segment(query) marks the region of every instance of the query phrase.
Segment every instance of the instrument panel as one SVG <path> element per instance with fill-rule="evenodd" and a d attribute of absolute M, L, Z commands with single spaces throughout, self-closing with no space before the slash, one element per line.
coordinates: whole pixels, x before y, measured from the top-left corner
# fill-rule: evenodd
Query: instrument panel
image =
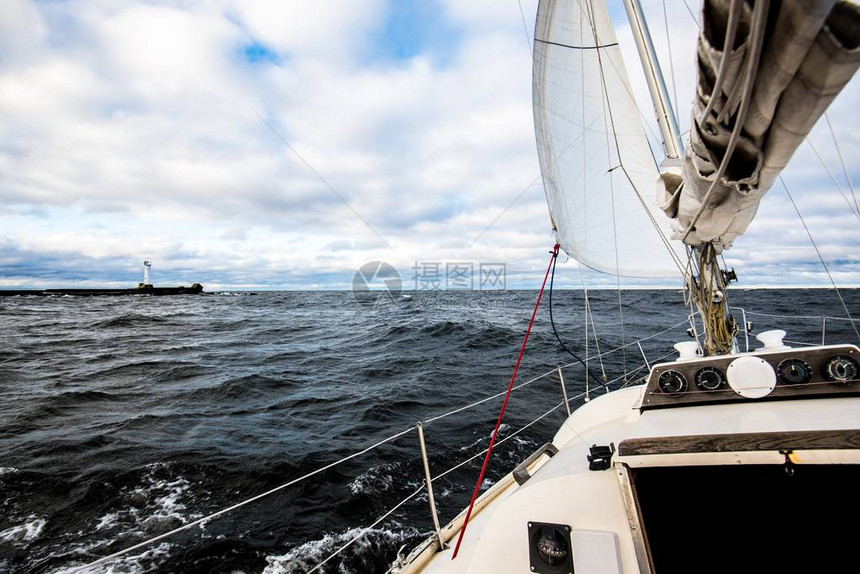
<path fill-rule="evenodd" d="M 641 409 L 751 400 L 779 400 L 795 398 L 810 398 L 831 395 L 860 394 L 860 349 L 851 345 L 832 346 L 764 351 L 735 355 L 697 358 L 656 365 L 650 373 Z"/>

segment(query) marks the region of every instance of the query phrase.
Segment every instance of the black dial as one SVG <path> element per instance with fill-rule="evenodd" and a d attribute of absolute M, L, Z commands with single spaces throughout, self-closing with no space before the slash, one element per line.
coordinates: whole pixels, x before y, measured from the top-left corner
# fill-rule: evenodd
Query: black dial
<path fill-rule="evenodd" d="M 828 380 L 836 382 L 852 382 L 857 379 L 859 369 L 857 361 L 845 355 L 838 355 L 828 359 L 825 363 L 823 370 L 825 375 Z"/>
<path fill-rule="evenodd" d="M 677 397 L 683 395 L 687 390 L 688 386 L 687 381 L 683 374 L 677 371 L 673 371 L 669 370 L 661 374 L 658 380 L 658 387 L 660 391 L 670 396 Z"/>
<path fill-rule="evenodd" d="M 779 382 L 788 385 L 806 385 L 811 381 L 813 374 L 813 370 L 807 362 L 798 358 L 789 358 L 780 362 L 777 367 L 777 375 Z"/>
<path fill-rule="evenodd" d="M 726 384 L 726 379 L 723 373 L 718 369 L 714 367 L 705 367 L 698 370 L 695 375 L 695 382 L 698 388 L 705 391 L 715 391 L 724 388 Z"/>

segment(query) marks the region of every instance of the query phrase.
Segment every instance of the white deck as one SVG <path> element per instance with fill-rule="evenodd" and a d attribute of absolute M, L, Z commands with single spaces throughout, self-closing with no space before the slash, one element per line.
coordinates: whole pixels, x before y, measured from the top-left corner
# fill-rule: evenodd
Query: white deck
<path fill-rule="evenodd" d="M 607 471 L 589 471 L 587 457 L 591 445 L 618 444 L 625 439 L 701 435 L 797 431 L 848 430 L 857 428 L 860 397 L 842 397 L 761 402 L 747 401 L 737 403 L 648 410 L 640 413 L 637 407 L 645 387 L 632 387 L 598 397 L 578 409 L 562 426 L 552 442 L 560 450 L 553 458 L 541 457 L 531 479 L 520 487 L 513 481 L 471 518 L 457 560 L 451 560 L 455 536 L 447 550 L 434 554 L 428 551 L 422 558 L 430 560 L 422 570 L 420 558 L 402 572 L 530 572 L 527 526 L 530 521 L 571 525 L 573 532 L 592 531 L 615 534 L 618 547 L 617 558 L 604 552 L 605 564 L 591 572 L 619 572 L 630 573 L 639 572 L 633 534 L 629 525 L 619 473 L 624 473 L 626 460 L 615 457 L 615 465 Z M 782 462 L 783 455 L 771 451 L 751 454 L 748 461 L 737 453 L 724 454 L 706 464 L 731 464 L 749 462 Z M 858 451 L 829 451 L 830 462 L 857 462 Z M 659 457 L 650 457 L 650 464 L 660 464 Z M 680 455 L 661 455 L 665 458 Z"/>

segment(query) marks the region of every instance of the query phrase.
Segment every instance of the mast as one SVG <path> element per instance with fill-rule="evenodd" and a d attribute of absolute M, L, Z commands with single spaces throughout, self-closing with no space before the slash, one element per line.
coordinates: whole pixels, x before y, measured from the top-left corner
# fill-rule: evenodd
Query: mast
<path fill-rule="evenodd" d="M 663 145 L 667 158 L 680 159 L 684 153 L 684 149 L 676 117 L 670 101 L 662 73 L 639 0 L 624 0 L 624 5 L 627 12 L 633 34 L 645 74 L 656 116 L 663 139 Z"/>
<path fill-rule="evenodd" d="M 734 272 L 720 269 L 717 260 L 717 251 L 712 243 L 708 242 L 701 245 L 693 246 L 693 257 L 698 276 L 691 267 L 685 279 L 689 293 L 698 309 L 703 323 L 704 331 L 703 352 L 707 355 L 718 355 L 732 353 L 736 348 L 735 336 L 738 328 L 730 312 L 727 290 L 728 283 L 736 279 Z M 673 160 L 673 164 L 679 165 L 684 151 L 677 120 L 669 98 L 666 86 L 639 0 L 623 0 L 626 9 L 653 103 L 656 117 L 662 134 L 664 150 L 668 159 Z"/>

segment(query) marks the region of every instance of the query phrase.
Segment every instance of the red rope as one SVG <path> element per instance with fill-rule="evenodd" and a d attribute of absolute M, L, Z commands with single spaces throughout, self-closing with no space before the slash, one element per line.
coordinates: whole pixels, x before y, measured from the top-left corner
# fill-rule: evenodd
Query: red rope
<path fill-rule="evenodd" d="M 533 310 L 515 366 L 508 387 L 489 445 L 471 500 L 470 504 L 453 553 L 452 560 L 456 558 L 463 538 L 481 485 L 486 471 L 498 432 L 502 422 L 504 413 L 518 372 L 536 315 L 552 265 L 554 258 L 558 255 L 559 244 L 555 244 L 549 264 Z"/>

